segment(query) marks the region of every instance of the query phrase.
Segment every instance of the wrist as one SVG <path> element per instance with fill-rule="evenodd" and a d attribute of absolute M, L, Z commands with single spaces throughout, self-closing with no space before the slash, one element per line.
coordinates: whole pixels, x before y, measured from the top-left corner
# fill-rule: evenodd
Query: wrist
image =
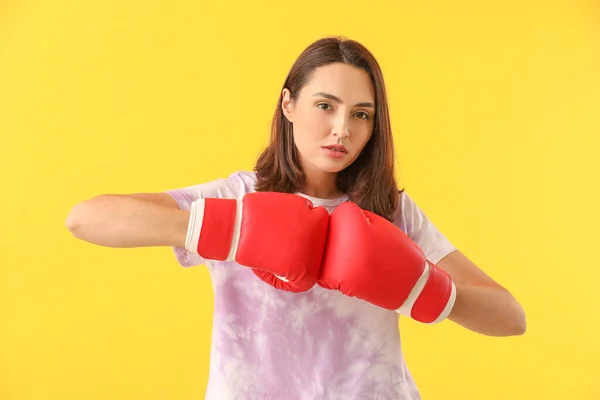
<path fill-rule="evenodd" d="M 456 287 L 452 279 L 448 273 L 432 263 L 427 262 L 422 275 L 415 285 L 408 298 L 398 312 L 423 323 L 431 324 L 435 324 L 447 319 L 453 308 L 456 300 Z"/>
<path fill-rule="evenodd" d="M 190 214 L 185 243 L 186 249 L 207 259 L 223 261 L 229 261 L 234 260 L 239 240 L 242 202 L 231 199 L 211 199 L 199 199 L 193 202 L 190 208 Z"/>
<path fill-rule="evenodd" d="M 185 240 L 185 248 L 189 251 L 197 254 L 198 252 L 197 245 L 199 241 L 202 225 L 204 212 L 205 200 L 203 199 L 199 199 L 191 203 L 189 217 L 187 228 L 187 232 Z"/>

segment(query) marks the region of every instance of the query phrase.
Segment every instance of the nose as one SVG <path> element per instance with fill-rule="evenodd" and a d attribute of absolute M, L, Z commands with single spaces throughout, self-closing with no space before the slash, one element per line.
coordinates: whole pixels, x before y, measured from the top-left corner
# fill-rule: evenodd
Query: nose
<path fill-rule="evenodd" d="M 347 138 L 350 135 L 348 126 L 348 122 L 347 118 L 343 116 L 339 116 L 336 120 L 334 126 L 333 134 L 336 138 L 343 139 Z"/>

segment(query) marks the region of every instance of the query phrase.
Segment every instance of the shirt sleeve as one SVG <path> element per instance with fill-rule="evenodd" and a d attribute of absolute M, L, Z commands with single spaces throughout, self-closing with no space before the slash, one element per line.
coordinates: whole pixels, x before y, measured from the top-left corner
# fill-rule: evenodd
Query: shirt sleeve
<path fill-rule="evenodd" d="M 400 204 L 399 211 L 396 218 L 396 225 L 400 227 L 421 249 L 429 262 L 436 264 L 447 255 L 456 250 L 456 248 L 433 223 L 428 217 L 410 197 L 404 191 L 400 195 Z"/>
<path fill-rule="evenodd" d="M 180 209 L 189 211 L 193 202 L 198 199 L 205 198 L 225 198 L 241 200 L 248 191 L 249 187 L 248 183 L 238 175 L 235 174 L 225 179 L 220 179 L 187 187 L 165 191 L 177 202 Z M 202 257 L 189 251 L 183 247 L 172 247 L 173 251 L 179 264 L 184 267 L 190 267 L 205 264 L 206 260 Z"/>

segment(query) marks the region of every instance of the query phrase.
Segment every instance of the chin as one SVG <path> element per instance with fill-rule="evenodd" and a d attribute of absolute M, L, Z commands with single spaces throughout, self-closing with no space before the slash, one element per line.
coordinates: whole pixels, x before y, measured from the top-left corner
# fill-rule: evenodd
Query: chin
<path fill-rule="evenodd" d="M 356 159 L 348 155 L 342 159 L 334 159 L 326 157 L 322 157 L 321 155 L 316 155 L 315 157 L 305 158 L 303 164 L 310 169 L 314 171 L 318 171 L 332 174 L 336 174 L 342 171 L 351 165 Z"/>
<path fill-rule="evenodd" d="M 348 167 L 351 163 L 343 162 L 336 163 L 328 162 L 322 162 L 320 163 L 316 163 L 317 168 L 322 171 L 324 172 L 331 173 L 338 173 L 342 171 Z"/>
<path fill-rule="evenodd" d="M 336 173 L 338 173 L 344 170 L 345 168 L 345 167 L 343 168 L 320 168 L 323 172 L 335 174 Z"/>

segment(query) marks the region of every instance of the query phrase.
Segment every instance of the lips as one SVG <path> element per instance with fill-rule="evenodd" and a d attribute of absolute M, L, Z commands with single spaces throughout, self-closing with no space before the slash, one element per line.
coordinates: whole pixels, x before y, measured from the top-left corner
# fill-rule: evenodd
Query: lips
<path fill-rule="evenodd" d="M 322 150 L 324 153 L 329 159 L 340 160 L 344 159 L 348 153 L 348 152 L 347 148 L 341 145 L 329 145 L 327 146 L 322 146 Z"/>
<path fill-rule="evenodd" d="M 327 146 L 323 146 L 324 149 L 327 149 L 345 154 L 349 153 L 348 152 L 348 150 L 345 146 L 341 145 L 331 145 Z"/>

